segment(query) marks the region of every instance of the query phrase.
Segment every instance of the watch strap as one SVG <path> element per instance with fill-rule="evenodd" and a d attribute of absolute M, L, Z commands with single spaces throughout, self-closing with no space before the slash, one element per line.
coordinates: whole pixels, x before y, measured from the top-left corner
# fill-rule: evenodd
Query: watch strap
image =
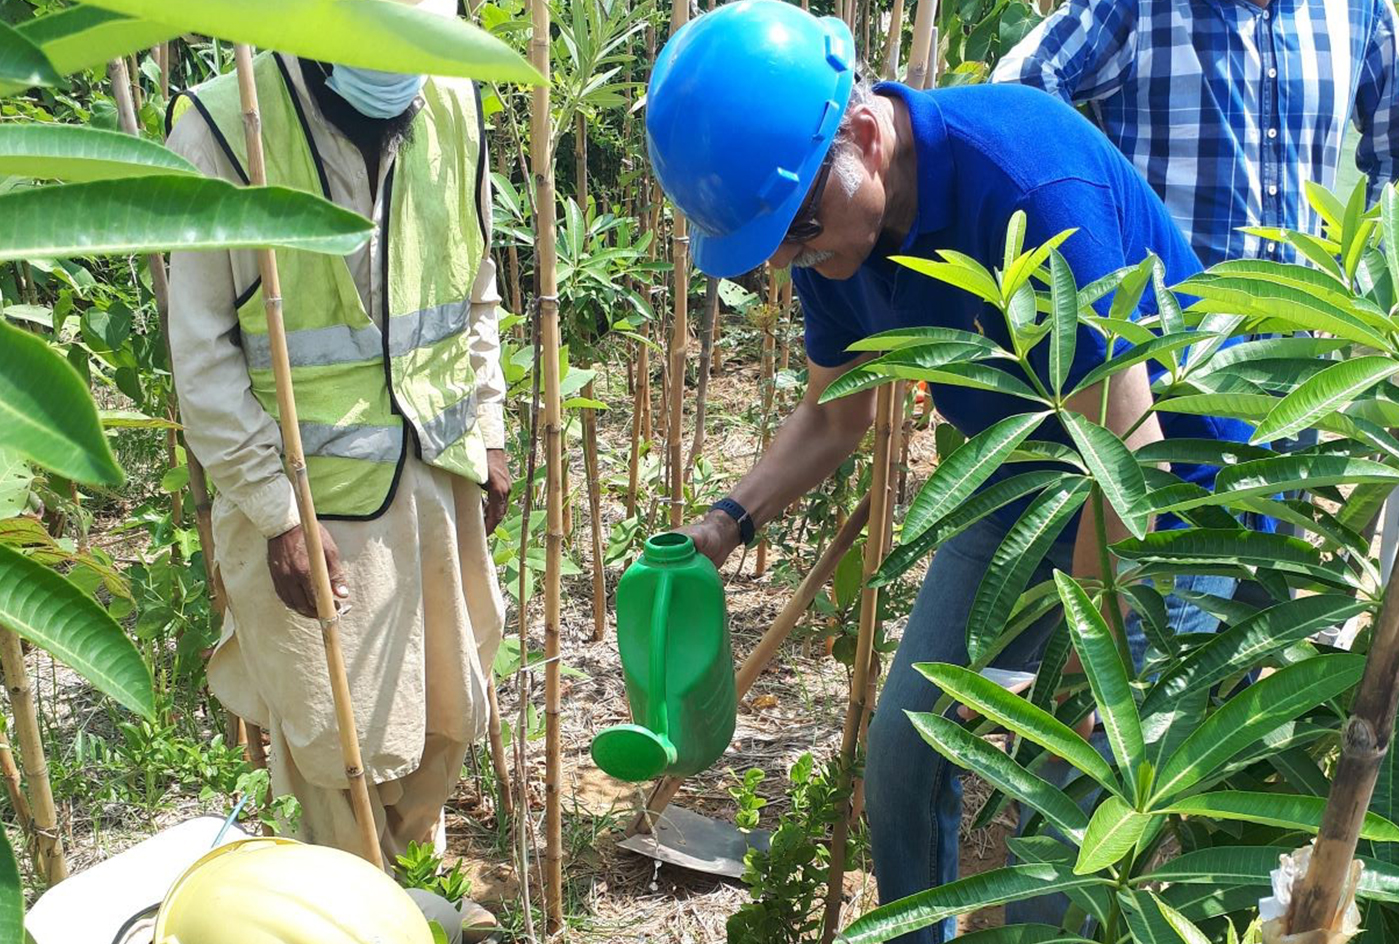
<path fill-rule="evenodd" d="M 711 510 L 721 511 L 731 517 L 738 525 L 741 542 L 746 546 L 750 546 L 755 542 L 756 530 L 755 524 L 751 516 L 744 507 L 731 497 L 725 497 L 711 505 Z"/>

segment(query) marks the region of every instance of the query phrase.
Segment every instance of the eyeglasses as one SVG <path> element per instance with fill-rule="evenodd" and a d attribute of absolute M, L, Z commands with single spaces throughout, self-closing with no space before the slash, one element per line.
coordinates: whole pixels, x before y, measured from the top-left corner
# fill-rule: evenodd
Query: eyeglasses
<path fill-rule="evenodd" d="M 821 201 L 833 165 L 834 147 L 828 152 L 819 169 L 807 198 L 800 207 L 782 242 L 789 244 L 804 243 L 819 237 L 823 231 L 823 226 L 817 215 Z"/>

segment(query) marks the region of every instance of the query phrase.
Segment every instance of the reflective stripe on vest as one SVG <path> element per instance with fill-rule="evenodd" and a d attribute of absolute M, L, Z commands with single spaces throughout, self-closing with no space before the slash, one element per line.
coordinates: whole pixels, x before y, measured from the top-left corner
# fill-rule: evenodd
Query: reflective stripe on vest
<path fill-rule="evenodd" d="M 299 251 L 278 252 L 288 349 L 309 476 L 319 512 L 330 518 L 372 518 L 388 506 L 408 444 L 403 421 L 413 426 L 415 442 L 425 462 L 480 483 L 485 479 L 485 450 L 476 422 L 477 403 L 469 342 L 471 292 L 486 249 L 478 199 L 483 145 L 478 100 L 470 82 L 429 79 L 411 131 L 385 178 L 380 243 L 385 274 L 384 309 L 371 319 L 343 259 Z M 268 182 L 329 196 L 316 150 L 287 70 L 298 68 L 297 61 L 263 53 L 254 62 L 267 154 Z M 171 105 L 172 120 L 193 104 L 206 117 L 236 168 L 246 164 L 239 96 L 233 73 L 177 97 Z M 270 343 L 259 289 L 238 306 L 241 339 L 254 394 L 269 414 L 277 415 Z"/>

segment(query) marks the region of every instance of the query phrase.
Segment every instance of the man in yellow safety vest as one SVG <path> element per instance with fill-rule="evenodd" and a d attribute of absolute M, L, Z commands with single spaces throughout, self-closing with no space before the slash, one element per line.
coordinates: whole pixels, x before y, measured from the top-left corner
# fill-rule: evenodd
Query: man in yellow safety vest
<path fill-rule="evenodd" d="M 469 81 L 383 73 L 264 53 L 254 60 L 269 183 L 311 191 L 375 221 L 377 230 L 366 246 L 343 258 L 300 252 L 278 253 L 290 358 L 307 465 L 341 621 L 344 654 L 380 841 L 388 863 L 412 841 L 440 840 L 442 807 L 456 785 L 466 752 L 487 727 L 489 671 L 501 636 L 503 605 L 486 539 L 503 516 L 511 485 L 505 454 L 495 275 L 490 253 L 490 194 L 480 98 Z M 304 541 L 291 482 L 284 470 L 266 321 L 253 252 L 172 254 L 170 340 L 188 444 L 218 488 L 213 510 L 216 557 L 229 600 L 222 637 L 209 665 L 210 688 L 224 705 L 270 732 L 272 789 L 300 800 L 300 838 L 353 851 L 356 841 Z M 247 165 L 237 84 L 230 73 L 180 94 L 171 105 L 169 145 L 212 176 L 245 183 Z M 454 17 L 453 0 L 402 0 Z"/>

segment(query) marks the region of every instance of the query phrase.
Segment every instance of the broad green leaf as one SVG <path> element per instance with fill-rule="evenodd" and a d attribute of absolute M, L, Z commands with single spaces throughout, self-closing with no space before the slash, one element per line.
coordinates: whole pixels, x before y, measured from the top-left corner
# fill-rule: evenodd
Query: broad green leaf
<path fill-rule="evenodd" d="M 24 88 L 43 85 L 53 85 L 60 81 L 60 77 L 40 48 L 29 39 L 5 22 L 0 21 L 0 80 Z"/>
<path fill-rule="evenodd" d="M 1103 494 L 1131 533 L 1138 538 L 1145 536 L 1148 530 L 1149 516 L 1139 509 L 1147 493 L 1141 468 L 1129 449 L 1111 430 L 1093 423 L 1078 413 L 1066 411 L 1060 415 L 1061 421 L 1073 440 Z"/>
<path fill-rule="evenodd" d="M 1070 870 L 1076 859 L 1076 852 L 1054 837 L 1043 835 L 1009 836 L 1006 841 L 1008 850 L 1022 863 L 1046 863 Z M 1101 924 L 1107 923 L 1111 908 L 1111 892 L 1105 887 L 1088 887 L 1066 890 L 1065 895 L 1086 914 L 1094 918 Z"/>
<path fill-rule="evenodd" d="M 1346 208 L 1333 193 L 1321 184 L 1307 179 L 1304 183 L 1304 189 L 1308 202 L 1317 212 L 1333 231 L 1340 231 L 1344 228 L 1343 224 L 1346 214 Z"/>
<path fill-rule="evenodd" d="M 1210 503 L 1227 504 L 1230 500 L 1253 495 L 1270 495 L 1282 492 L 1318 488 L 1322 486 L 1382 482 L 1399 484 L 1399 471 L 1383 463 L 1371 460 L 1334 455 L 1299 455 L 1293 454 L 1241 463 L 1221 469 L 1216 478 L 1214 495 Z"/>
<path fill-rule="evenodd" d="M 1121 338 L 1133 344 L 1144 344 L 1158 336 L 1147 326 L 1130 321 L 1113 318 L 1106 318 L 1095 316 L 1084 316 L 1082 320 L 1105 335 Z"/>
<path fill-rule="evenodd" d="M 1037 345 L 1052 325 L 1052 321 L 1047 320 L 1040 324 L 1035 324 L 1038 313 L 1038 298 L 1031 284 L 1027 282 L 1021 285 L 1005 305 L 1005 313 L 1011 327 L 1013 344 L 1018 357 Z"/>
<path fill-rule="evenodd" d="M 1392 181 L 1385 184 L 1380 200 L 1381 222 L 1384 251 L 1391 278 L 1395 284 L 1399 286 L 1399 194 Z"/>
<path fill-rule="evenodd" d="M 0 520 L 8 519 L 26 510 L 34 476 L 27 461 L 12 449 L 0 448 Z"/>
<path fill-rule="evenodd" d="M 970 439 L 950 455 L 942 459 L 911 504 L 905 518 L 901 543 L 908 543 L 962 504 L 999 468 L 1007 456 L 1044 422 L 1047 412 L 1012 416 L 1001 420 Z"/>
<path fill-rule="evenodd" d="M 1143 568 L 1146 573 L 1202 573 L 1219 572 L 1238 577 L 1237 568 L 1256 568 L 1255 579 L 1263 580 L 1268 571 L 1297 574 L 1350 590 L 1362 588 L 1359 579 L 1341 564 L 1322 560 L 1320 552 L 1305 541 L 1285 535 L 1243 530 L 1237 528 L 1194 527 L 1151 533 L 1141 540 L 1131 539 L 1113 545 L 1114 553 L 1124 559 L 1167 566 Z M 1148 507 L 1161 507 L 1151 499 L 1154 493 L 1147 497 Z"/>
<path fill-rule="evenodd" d="M 1348 279 L 1354 275 L 1354 268 L 1348 263 L 1353 254 L 1352 250 L 1357 240 L 1362 241 L 1368 237 L 1368 231 L 1362 227 L 1361 222 L 1366 208 L 1365 198 L 1368 181 L 1362 176 L 1356 183 L 1348 199 L 1342 224 L 1340 257 L 1347 262 L 1346 269 Z M 1354 256 L 1358 261 L 1358 252 Z"/>
<path fill-rule="evenodd" d="M 6 547 L 0 546 L 0 624 L 43 648 L 90 681 L 94 686 L 127 708 L 147 718 L 154 718 L 154 698 L 151 671 L 122 629 L 101 606 L 60 575 Z"/>
<path fill-rule="evenodd" d="M 925 370 L 934 370 L 947 365 L 975 361 L 986 357 L 988 352 L 985 346 L 955 342 L 933 342 L 924 344 L 908 345 L 888 352 L 868 364 L 873 369 L 900 367 L 910 374 L 920 374 Z"/>
<path fill-rule="evenodd" d="M 1267 415 L 1279 399 L 1265 394 L 1247 393 L 1207 393 L 1175 397 L 1155 403 L 1153 407 L 1154 411 L 1239 419 L 1252 422 L 1256 422 Z"/>
<path fill-rule="evenodd" d="M 101 429 L 94 403 L 85 384 L 70 364 L 52 350 L 38 336 L 0 323 L 0 447 L 24 456 L 42 466 L 65 477 L 90 484 L 119 485 L 124 478 Z"/>
<path fill-rule="evenodd" d="M 505 43 L 459 17 L 445 18 L 392 0 L 203 0 L 195 4 L 184 0 L 95 0 L 94 5 L 131 16 L 168 24 L 184 32 L 204 34 L 261 48 L 273 49 L 315 60 L 396 73 L 415 73 L 536 84 L 544 82 L 539 73 Z"/>
<path fill-rule="evenodd" d="M 1086 473 L 1087 469 L 1075 449 L 1057 442 L 1034 440 L 1026 440 L 1005 459 L 1007 463 L 1033 462 L 1038 463 L 1061 463 L 1075 470 Z"/>
<path fill-rule="evenodd" d="M 1353 314 L 1292 286 L 1252 278 L 1214 275 L 1206 273 L 1191 278 L 1177 287 L 1177 291 L 1199 297 L 1200 301 L 1191 306 L 1191 311 L 1242 314 L 1255 318 L 1278 319 L 1297 329 L 1321 331 L 1384 351 L 1392 348 L 1385 337 Z"/>
<path fill-rule="evenodd" d="M 1110 307 L 1109 318 L 1125 321 L 1131 321 L 1140 304 L 1141 298 L 1152 277 L 1157 260 L 1154 255 L 1150 254 L 1136 265 L 1125 278 L 1117 290 Z"/>
<path fill-rule="evenodd" d="M 889 382 L 889 378 L 873 371 L 866 365 L 860 365 L 847 371 L 832 381 L 820 395 L 818 402 L 822 404 L 876 387 Z"/>
<path fill-rule="evenodd" d="M 1383 314 L 1376 309 L 1372 312 L 1360 310 L 1366 303 L 1352 295 L 1346 285 L 1332 275 L 1309 266 L 1252 259 L 1240 259 L 1220 263 L 1209 270 L 1210 274 L 1248 277 L 1295 288 L 1359 317 L 1363 316 L 1372 327 L 1384 327 Z M 1379 320 L 1372 320 L 1371 315 L 1377 316 Z"/>
<path fill-rule="evenodd" d="M 949 718 L 932 713 L 906 712 L 914 727 L 925 741 L 953 763 L 976 770 L 981 777 L 1019 801 L 1037 810 L 1066 835 L 1076 840 L 1081 837 L 1088 822 L 1086 815 L 1062 790 L 1027 770 L 1000 750 Z"/>
<path fill-rule="evenodd" d="M 1210 439 L 1168 438 L 1141 447 L 1135 453 L 1136 460 L 1143 465 L 1165 462 L 1219 466 L 1235 465 L 1242 462 L 1272 458 L 1279 455 L 1265 448 L 1223 440 Z"/>
<path fill-rule="evenodd" d="M 1315 833 L 1319 829 L 1326 804 L 1326 797 L 1231 790 L 1224 792 L 1202 794 L 1178 800 L 1154 812 L 1250 822 Z M 1375 813 L 1367 813 L 1360 830 L 1361 838 L 1381 842 L 1399 842 L 1399 826 Z"/>
<path fill-rule="evenodd" d="M 198 168 L 161 145 L 128 134 L 75 125 L 24 122 L 0 124 L 0 174 L 20 177 L 84 181 L 108 178 L 178 174 L 199 175 Z"/>
<path fill-rule="evenodd" d="M 1209 340 L 1213 335 L 1195 331 L 1183 331 L 1178 333 L 1153 338 L 1147 342 L 1137 345 L 1095 367 L 1074 387 L 1069 396 L 1088 389 L 1105 379 L 1141 362 L 1151 359 L 1161 361 L 1164 356 L 1189 346 Z"/>
<path fill-rule="evenodd" d="M 935 369 L 910 369 L 895 367 L 881 369 L 878 361 L 866 365 L 875 371 L 907 379 L 922 380 L 932 383 L 986 390 L 1024 398 L 1048 406 L 1046 401 L 1020 380 L 1006 372 L 984 364 L 972 363 L 954 363 Z"/>
<path fill-rule="evenodd" d="M 1016 900 L 1080 888 L 1104 886 L 1107 882 L 1095 876 L 1075 876 L 1069 869 L 1041 863 L 1011 866 L 967 877 L 874 909 L 852 923 L 837 938 L 844 944 L 878 944 L 960 914 Z"/>
<path fill-rule="evenodd" d="M 1163 335 L 1177 334 L 1186 330 L 1185 319 L 1178 300 L 1174 294 L 1165 284 L 1165 266 L 1157 258 L 1152 268 L 1152 283 Z"/>
<path fill-rule="evenodd" d="M 1364 356 L 1338 362 L 1310 377 L 1280 401 L 1254 431 L 1251 442 L 1256 443 L 1284 439 L 1312 425 L 1318 419 L 1342 408 L 1358 396 L 1399 371 L 1399 362 L 1387 356 Z"/>
<path fill-rule="evenodd" d="M 1207 363 L 1196 363 L 1192 357 L 1190 369 L 1186 372 L 1192 375 L 1213 373 L 1231 365 L 1263 360 L 1320 359 L 1334 352 L 1350 346 L 1348 342 L 1335 339 L 1303 337 L 1278 337 L 1244 341 L 1219 350 Z"/>
<path fill-rule="evenodd" d="M 1289 232 L 1286 238 L 1301 254 L 1317 265 L 1320 270 L 1333 274 L 1337 280 L 1344 279 L 1344 274 L 1332 250 L 1335 244 L 1300 232 Z"/>
<path fill-rule="evenodd" d="M 1267 887 L 1271 885 L 1270 872 L 1278 867 L 1280 856 L 1296 851 L 1294 845 L 1282 846 L 1229 846 L 1215 847 L 1184 854 L 1167 862 L 1151 872 L 1132 879 L 1131 884 L 1166 882 L 1175 884 L 1244 885 Z M 1357 893 L 1360 898 L 1384 901 L 1399 901 L 1399 875 L 1393 866 L 1370 857 L 1358 856 L 1364 865 Z"/>
<path fill-rule="evenodd" d="M 344 256 L 365 242 L 374 227 L 370 221 L 306 192 L 278 187 L 239 187 L 222 180 L 191 177 L 154 176 L 124 180 L 101 181 L 17 190 L 0 196 L 0 261 L 36 257 L 45 258 L 183 250 L 275 247 Z"/>
<path fill-rule="evenodd" d="M 1087 316 L 1091 316 L 1094 312 L 1093 305 L 1100 300 L 1118 289 L 1129 274 L 1135 270 L 1136 266 L 1129 266 L 1114 271 L 1090 283 L 1079 291 L 1078 295 L 1080 311 Z"/>
<path fill-rule="evenodd" d="M 1051 273 L 1052 329 L 1050 345 L 1049 373 L 1052 391 L 1057 393 L 1062 390 L 1073 364 L 1076 349 L 1078 322 L 1077 288 L 1069 262 L 1055 249 L 1050 256 Z"/>
<path fill-rule="evenodd" d="M 1211 944 L 1206 937 L 1187 920 L 1177 916 L 1184 926 L 1180 927 L 1168 917 L 1163 905 L 1151 892 L 1129 889 L 1118 892 L 1118 899 L 1122 906 L 1133 944 Z"/>
<path fill-rule="evenodd" d="M 1150 803 L 1152 809 L 1176 798 L 1265 734 L 1347 690 L 1358 681 L 1363 670 L 1364 657 L 1350 654 L 1321 655 L 1284 667 L 1241 691 L 1208 717 L 1203 724 L 1184 741 L 1162 767 Z"/>
<path fill-rule="evenodd" d="M 62 76 L 101 66 L 108 61 L 147 49 L 178 36 L 181 31 L 161 23 L 134 19 L 87 5 L 76 5 L 25 22 L 16 28 L 27 39 L 40 48 L 55 71 Z M 24 90 L 25 85 L 0 81 L 0 96 Z"/>
<path fill-rule="evenodd" d="M 1081 875 L 1097 873 L 1118 862 L 1136 845 L 1151 817 L 1134 810 L 1118 796 L 1108 796 L 1096 809 L 1084 834 L 1074 872 Z"/>
<path fill-rule="evenodd" d="M 1075 228 L 1060 232 L 1041 245 L 1020 255 L 1006 270 L 1003 274 L 1000 287 L 1001 297 L 1007 299 L 1012 298 L 1016 292 L 1048 259 L 1050 253 L 1076 232 Z"/>
<path fill-rule="evenodd" d="M 890 256 L 890 260 L 922 274 L 962 289 L 981 298 L 991 304 L 999 306 L 1002 300 L 1000 290 L 992 276 L 984 268 L 976 269 L 951 262 L 942 262 L 906 256 Z"/>
<path fill-rule="evenodd" d="M 1072 729 L 1044 710 L 977 673 L 961 666 L 939 663 L 915 663 L 914 668 L 957 701 L 1067 761 L 1113 793 L 1121 792 L 1121 787 L 1109 766 L 1091 745 Z"/>
<path fill-rule="evenodd" d="M 23 936 L 24 897 L 18 865 L 4 828 L 0 828 L 0 940 L 19 942 Z"/>
<path fill-rule="evenodd" d="M 1058 927 L 1044 924 L 1018 924 L 986 929 L 958 936 L 957 941 L 961 944 L 1092 944 L 1087 939 L 1072 935 Z"/>
<path fill-rule="evenodd" d="M 989 649 L 1006 624 L 1008 618 L 1034 571 L 1057 538 L 1085 501 L 1091 489 L 1091 482 L 1086 479 L 1070 479 L 1059 487 L 1047 489 L 1034 500 L 1003 539 L 978 587 L 966 627 L 968 651 L 973 661 Z"/>
<path fill-rule="evenodd" d="M 1139 715 L 1130 684 L 1129 670 L 1103 617 L 1077 581 L 1057 569 L 1054 576 L 1075 646 L 1087 676 L 1109 743 L 1122 771 L 1122 779 L 1127 785 L 1130 799 L 1136 796 L 1136 774 L 1143 759 L 1145 750 Z"/>
<path fill-rule="evenodd" d="M 1143 716 L 1167 710 L 1190 690 L 1208 690 L 1230 676 L 1257 665 L 1271 653 L 1280 651 L 1324 629 L 1340 624 L 1350 617 L 1366 610 L 1366 603 L 1342 594 L 1319 594 L 1287 600 L 1260 611 L 1242 621 L 1223 629 L 1202 645 L 1194 649 L 1175 667 L 1162 674 L 1142 703 Z"/>
<path fill-rule="evenodd" d="M 1008 224 L 1004 247 L 1002 271 L 1008 273 L 1016 259 L 1022 254 L 1027 228 L 1027 216 L 1023 210 L 1017 210 L 1012 215 Z"/>
<path fill-rule="evenodd" d="M 926 529 L 913 540 L 899 545 L 891 551 L 870 583 L 874 587 L 884 586 L 904 573 L 935 548 L 997 509 L 1026 496 L 1061 483 L 1069 477 L 1068 473 L 1051 470 L 1038 470 L 1021 474 L 996 482 L 976 493 L 940 520 Z M 949 427 L 946 423 L 938 429 Z"/>
<path fill-rule="evenodd" d="M 885 351 L 937 342 L 951 342 L 982 347 L 988 351 L 1000 351 L 999 345 L 984 336 L 973 332 L 950 328 L 930 326 L 893 329 L 864 338 L 848 346 L 847 352 Z"/>
<path fill-rule="evenodd" d="M 171 420 L 161 417 L 153 417 L 134 410 L 99 410 L 99 419 L 104 429 L 124 428 L 135 429 L 182 429 L 181 425 Z"/>

